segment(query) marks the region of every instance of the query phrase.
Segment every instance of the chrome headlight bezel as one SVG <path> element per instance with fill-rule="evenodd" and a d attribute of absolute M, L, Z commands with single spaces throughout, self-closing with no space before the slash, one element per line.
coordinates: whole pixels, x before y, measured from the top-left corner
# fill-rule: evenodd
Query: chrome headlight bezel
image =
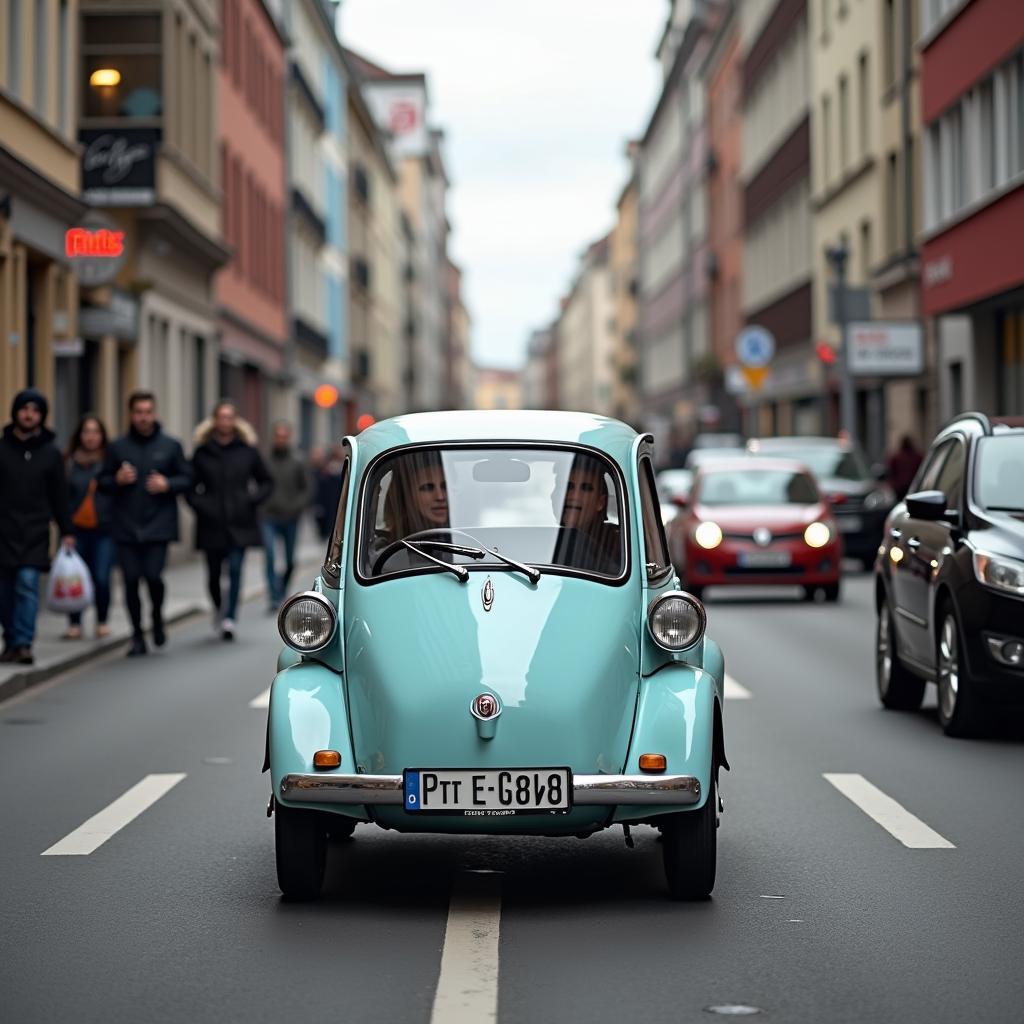
<path fill-rule="evenodd" d="M 334 638 L 337 631 L 337 612 L 332 602 L 321 593 L 316 591 L 306 591 L 292 595 L 283 603 L 279 612 L 277 621 L 279 634 L 286 645 L 297 653 L 305 655 L 318 653 L 326 648 Z M 285 626 L 287 614 L 298 602 L 305 600 L 312 601 L 323 609 L 330 620 L 330 627 L 325 641 L 314 646 L 303 646 L 297 643 L 287 632 Z"/>
<path fill-rule="evenodd" d="M 984 586 L 1002 593 L 1017 597 L 1024 598 L 1024 562 L 1014 558 L 981 550 L 975 550 L 972 554 L 972 563 L 976 579 Z M 1015 585 L 1007 582 L 993 579 L 989 570 L 994 567 L 1017 574 L 1019 582 Z"/>
<path fill-rule="evenodd" d="M 701 642 L 705 634 L 707 625 L 707 615 L 703 603 L 691 594 L 684 591 L 668 591 L 654 598 L 649 605 L 646 618 L 648 631 L 654 643 L 661 649 L 671 653 L 680 653 L 691 649 Z M 682 600 L 693 608 L 696 613 L 698 620 L 697 628 L 693 636 L 684 644 L 672 645 L 661 638 L 655 628 L 655 616 L 660 607 L 670 600 Z"/>

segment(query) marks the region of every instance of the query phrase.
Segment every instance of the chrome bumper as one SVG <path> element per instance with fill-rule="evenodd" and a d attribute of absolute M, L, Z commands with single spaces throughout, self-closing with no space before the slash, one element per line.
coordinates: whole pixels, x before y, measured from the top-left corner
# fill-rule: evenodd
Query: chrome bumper
<path fill-rule="evenodd" d="M 688 775 L 573 775 L 573 806 L 612 805 L 687 805 L 699 802 L 701 794 L 699 779 Z M 284 776 L 280 788 L 280 796 L 284 801 L 356 805 L 403 805 L 403 779 L 402 775 L 328 774 L 295 773 Z"/>

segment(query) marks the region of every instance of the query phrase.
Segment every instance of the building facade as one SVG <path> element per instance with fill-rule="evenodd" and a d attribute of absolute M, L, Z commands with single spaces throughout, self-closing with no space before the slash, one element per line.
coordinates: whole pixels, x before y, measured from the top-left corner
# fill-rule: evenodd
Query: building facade
<path fill-rule="evenodd" d="M 616 206 L 616 221 L 609 238 L 609 268 L 612 308 L 613 335 L 610 415 L 634 425 L 639 424 L 641 410 L 638 386 L 639 370 L 638 335 L 637 329 L 638 311 L 637 186 L 635 176 L 631 177 L 620 194 Z"/>
<path fill-rule="evenodd" d="M 76 137 L 80 82 L 72 71 L 78 49 L 78 1 L 29 4 L 21 0 L 0 0 L 0 124 L 0 408 L 6 413 L 15 392 L 31 384 L 51 396 L 52 422 L 65 438 L 78 411 L 95 403 L 102 358 L 110 359 L 111 352 L 90 351 L 90 376 L 83 379 L 76 341 L 78 334 L 78 282 L 65 248 L 67 232 L 79 224 L 86 209 L 79 197 L 81 172 Z"/>
<path fill-rule="evenodd" d="M 730 2 L 725 6 L 702 72 L 707 98 L 708 154 L 708 295 L 710 347 L 714 360 L 710 404 L 716 414 L 715 427 L 731 431 L 740 430 L 740 411 L 735 398 L 737 375 L 735 341 L 743 325 L 742 298 L 742 278 L 744 235 L 743 206 L 744 193 L 741 183 L 743 73 L 739 15 L 736 4 Z"/>
<path fill-rule="evenodd" d="M 455 409 L 468 408 L 471 401 L 472 374 L 471 331 L 472 326 L 471 317 L 464 301 L 462 269 L 449 258 L 447 264 L 447 326 L 448 374 L 446 406 Z"/>
<path fill-rule="evenodd" d="M 924 217 L 921 244 L 923 310 L 936 349 L 939 421 L 969 408 L 1002 415 L 1024 413 L 1024 263 L 1017 240 L 1024 229 L 1024 6 L 993 0 L 930 0 L 922 5 L 920 31 L 924 201 Z"/>
<path fill-rule="evenodd" d="M 520 375 L 517 371 L 501 368 L 477 367 L 474 372 L 474 389 L 473 408 L 481 410 L 505 410 L 522 408 L 522 388 Z"/>
<path fill-rule="evenodd" d="M 305 449 L 339 439 L 345 428 L 351 393 L 347 339 L 348 315 L 347 201 L 348 161 L 346 149 L 347 96 L 342 52 L 334 30 L 333 15 L 320 0 L 294 0 L 283 5 L 286 32 L 290 42 L 286 103 L 289 198 L 288 231 L 291 407 L 288 418 L 297 421 L 299 445 Z"/>
<path fill-rule="evenodd" d="M 220 178 L 222 195 L 222 234 L 233 255 L 228 265 L 217 274 L 215 291 L 218 306 L 220 395 L 232 399 L 261 436 L 265 436 L 272 421 L 291 413 L 289 398 L 286 241 L 285 226 L 287 208 L 284 97 L 287 66 L 284 38 L 272 12 L 262 0 L 223 0 L 219 89 Z"/>
<path fill-rule="evenodd" d="M 124 425 L 126 392 L 142 386 L 156 393 L 161 421 L 168 432 L 188 438 L 219 393 L 217 301 L 213 279 L 230 255 L 222 240 L 221 190 L 216 117 L 218 107 L 219 5 L 210 0 L 155 0 L 144 9 L 126 0 L 85 0 L 81 5 L 79 141 L 82 153 L 82 195 L 96 217 L 120 235 L 123 250 L 116 276 L 95 275 L 87 263 L 76 266 L 81 284 L 79 327 L 84 349 L 82 373 L 89 377 L 91 352 L 95 361 L 94 405 L 114 431 Z"/>
<path fill-rule="evenodd" d="M 776 351 L 767 380 L 758 391 L 743 390 L 738 397 L 744 411 L 744 430 L 749 434 L 812 434 L 827 429 L 824 371 L 814 349 L 811 174 L 810 41 L 807 0 L 750 0 L 739 7 L 743 69 L 741 166 L 744 236 L 741 285 L 742 322 L 766 327 L 775 337 Z"/>

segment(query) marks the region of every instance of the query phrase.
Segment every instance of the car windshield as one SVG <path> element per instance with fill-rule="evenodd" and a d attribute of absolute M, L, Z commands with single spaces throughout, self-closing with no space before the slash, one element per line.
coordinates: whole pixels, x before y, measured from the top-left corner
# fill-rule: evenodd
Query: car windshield
<path fill-rule="evenodd" d="M 986 437 L 979 440 L 975 495 L 977 503 L 988 510 L 1019 512 L 1024 511 L 1024 434 L 1012 434 Z"/>
<path fill-rule="evenodd" d="M 863 481 L 871 476 L 865 459 L 858 451 L 823 445 L 803 448 L 797 446 L 774 449 L 765 447 L 758 453 L 770 457 L 775 456 L 795 460 L 805 465 L 820 479 L 838 479 L 852 481 Z"/>
<path fill-rule="evenodd" d="M 610 462 L 594 453 L 572 449 L 469 447 L 407 450 L 378 461 L 364 484 L 360 533 L 359 573 L 365 579 L 418 571 L 453 571 L 463 579 L 462 567 L 516 571 L 516 567 L 567 570 L 607 578 L 621 578 L 626 568 L 623 505 L 617 474 Z"/>
<path fill-rule="evenodd" d="M 709 472 L 704 476 L 700 490 L 699 503 L 708 506 L 795 505 L 817 504 L 820 499 L 814 481 L 808 474 L 786 470 L 746 468 L 740 471 L 721 471 Z"/>

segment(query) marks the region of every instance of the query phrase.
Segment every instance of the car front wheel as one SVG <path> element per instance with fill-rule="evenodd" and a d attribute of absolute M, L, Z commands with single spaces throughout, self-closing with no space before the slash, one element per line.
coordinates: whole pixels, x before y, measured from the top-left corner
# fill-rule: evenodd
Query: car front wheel
<path fill-rule="evenodd" d="M 937 650 L 937 673 L 939 721 L 947 735 L 955 737 L 967 737 L 976 735 L 980 727 L 980 713 L 963 657 L 961 638 L 956 618 L 951 606 L 946 605 L 941 614 Z"/>
<path fill-rule="evenodd" d="M 884 707 L 891 710 L 914 710 L 920 707 L 925 689 L 925 681 L 916 677 L 907 670 L 900 660 L 897 651 L 894 621 L 887 598 L 879 608 L 876 629 L 876 682 L 879 698 Z"/>
<path fill-rule="evenodd" d="M 277 802 L 274 812 L 276 861 L 278 884 L 285 899 L 292 901 L 308 901 L 317 898 L 321 890 L 326 860 L 326 829 L 320 815 L 316 812 L 291 808 Z"/>
<path fill-rule="evenodd" d="M 673 900 L 697 901 L 709 898 L 714 887 L 716 874 L 718 809 L 717 786 L 713 781 L 709 795 L 701 810 L 684 812 L 667 816 L 659 823 L 663 837 L 663 860 L 669 894 Z"/>

